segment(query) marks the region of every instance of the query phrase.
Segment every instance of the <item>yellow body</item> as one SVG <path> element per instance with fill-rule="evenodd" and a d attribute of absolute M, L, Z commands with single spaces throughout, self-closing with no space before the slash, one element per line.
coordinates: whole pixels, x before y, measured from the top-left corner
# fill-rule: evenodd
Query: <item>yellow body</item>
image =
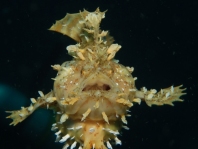
<path fill-rule="evenodd" d="M 141 104 L 141 101 L 145 101 L 149 106 L 156 105 L 162 105 L 166 104 L 173 105 L 173 101 L 182 101 L 179 97 L 186 93 L 181 92 L 186 89 L 180 89 L 181 86 L 175 87 L 171 86 L 158 92 L 154 89 L 148 90 L 144 87 L 139 91 L 135 86 L 135 81 L 137 78 L 132 78 L 133 67 L 126 67 L 118 63 L 118 60 L 113 59 L 116 53 L 121 47 L 119 44 L 113 44 L 113 38 L 109 36 L 107 31 L 103 31 L 99 28 L 101 20 L 105 17 L 105 12 L 101 12 L 97 8 L 95 12 L 89 12 L 85 10 L 82 12 L 74 14 L 68 14 L 62 19 L 56 22 L 50 29 L 66 35 L 77 41 L 76 45 L 67 46 L 68 53 L 73 56 L 73 60 L 65 62 L 61 65 L 52 65 L 53 69 L 57 70 L 58 74 L 54 79 L 54 89 L 46 95 L 39 91 L 40 97 L 37 99 L 31 98 L 31 106 L 15 111 L 6 111 L 12 114 L 7 118 L 11 118 L 14 120 L 11 124 L 15 125 L 22 121 L 32 113 L 36 109 L 41 106 L 45 106 L 56 111 L 56 123 L 52 125 L 52 129 L 57 137 L 56 141 L 64 144 L 63 149 L 65 149 L 70 146 L 72 149 L 76 147 L 87 149 L 93 148 L 98 149 L 112 148 L 111 143 L 112 141 L 121 145 L 121 142 L 118 138 L 119 132 L 122 127 L 128 130 L 126 116 L 133 103 Z"/>

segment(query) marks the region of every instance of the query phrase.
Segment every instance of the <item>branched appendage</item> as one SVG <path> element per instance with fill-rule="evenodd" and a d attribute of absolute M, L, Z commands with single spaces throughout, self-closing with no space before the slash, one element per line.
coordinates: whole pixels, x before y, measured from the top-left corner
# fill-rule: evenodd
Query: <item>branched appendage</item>
<path fill-rule="evenodd" d="M 114 38 L 109 35 L 108 31 L 100 30 L 100 25 L 101 21 L 105 18 L 105 12 L 107 11 L 101 12 L 98 7 L 94 12 L 89 12 L 85 10 L 79 13 L 73 14 L 68 14 L 62 19 L 58 21 L 53 25 L 51 27 L 49 30 L 59 32 L 70 37 L 78 42 L 77 44 L 67 46 L 67 48 L 69 55 L 73 56 L 76 60 L 84 60 L 82 61 L 88 60 L 92 62 L 92 63 L 99 60 L 100 61 L 104 61 L 108 60 L 109 61 L 113 59 L 116 53 L 121 47 L 121 46 L 117 44 L 113 44 L 113 39 Z"/>
<path fill-rule="evenodd" d="M 154 89 L 148 90 L 144 87 L 140 90 L 142 91 L 136 91 L 136 97 L 139 98 L 140 98 L 145 101 L 148 106 L 156 105 L 160 106 L 161 105 L 167 104 L 173 106 L 174 106 L 173 102 L 178 101 L 182 102 L 184 100 L 180 99 L 181 96 L 187 94 L 182 92 L 187 89 L 183 88 L 185 89 L 180 88 L 183 86 L 181 84 L 180 86 L 174 87 L 172 86 L 168 88 L 162 89 L 158 92 Z"/>
<path fill-rule="evenodd" d="M 53 91 L 49 92 L 48 94 L 44 95 L 43 92 L 39 91 L 40 97 L 37 98 L 37 101 L 35 98 L 31 98 L 31 103 L 29 107 L 21 107 L 21 110 L 10 111 L 6 111 L 7 113 L 11 113 L 12 114 L 5 118 L 10 118 L 14 121 L 13 122 L 9 124 L 11 125 L 15 125 L 14 126 L 26 119 L 28 116 L 32 114 L 35 110 L 41 106 L 46 104 L 48 109 L 49 105 L 50 104 L 57 100 L 56 99 L 54 96 L 54 95 Z"/>

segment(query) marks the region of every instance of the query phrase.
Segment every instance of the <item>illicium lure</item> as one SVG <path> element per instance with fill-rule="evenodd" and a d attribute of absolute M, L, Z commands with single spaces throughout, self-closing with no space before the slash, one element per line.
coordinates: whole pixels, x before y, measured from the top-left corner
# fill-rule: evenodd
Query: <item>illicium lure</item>
<path fill-rule="evenodd" d="M 36 99 L 31 97 L 31 103 L 29 107 L 22 107 L 21 110 L 11 111 L 6 111 L 12 114 L 6 118 L 14 119 L 11 125 L 15 125 L 23 121 L 39 107 L 44 107 L 52 109 L 56 112 L 56 122 L 52 126 L 52 130 L 55 131 L 56 141 L 64 144 L 63 149 L 65 149 L 70 146 L 71 149 L 76 147 L 86 149 L 101 149 L 112 148 L 111 144 L 121 144 L 121 140 L 118 139 L 119 131 L 123 128 L 128 129 L 126 117 L 130 108 L 136 103 L 140 104 L 144 100 L 148 106 L 157 105 L 162 105 L 166 104 L 171 105 L 176 101 L 184 101 L 179 98 L 186 93 L 181 93 L 186 89 L 181 89 L 182 85 L 175 87 L 172 86 L 168 88 L 162 89 L 158 92 L 154 89 L 148 90 L 144 87 L 139 90 L 135 87 L 135 81 L 137 78 L 133 78 L 131 74 L 135 69 L 132 67 L 126 67 L 118 63 L 118 60 L 114 59 L 115 54 L 122 46 L 113 43 L 113 38 L 109 35 L 107 31 L 100 30 L 99 26 L 102 19 L 105 18 L 105 12 L 101 12 L 97 8 L 95 12 L 89 12 L 85 10 L 81 12 L 73 14 L 68 14 L 62 19 L 56 22 L 49 30 L 56 31 L 68 36 L 77 41 L 77 45 L 71 45 L 67 46 L 68 53 L 73 56 L 73 60 L 64 62 L 62 65 L 52 65 L 53 69 L 58 71 L 57 75 L 54 79 L 54 89 L 45 95 L 42 91 L 38 91 L 40 96 Z"/>

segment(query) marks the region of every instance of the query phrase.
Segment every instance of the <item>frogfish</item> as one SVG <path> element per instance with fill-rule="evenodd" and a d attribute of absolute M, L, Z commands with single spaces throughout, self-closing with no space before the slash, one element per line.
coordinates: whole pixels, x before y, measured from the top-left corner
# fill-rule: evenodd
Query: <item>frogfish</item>
<path fill-rule="evenodd" d="M 135 85 L 137 78 L 131 75 L 135 68 L 121 65 L 118 60 L 114 59 L 115 54 L 120 50 L 121 45 L 114 43 L 114 39 L 110 36 L 109 32 L 100 29 L 101 20 L 105 18 L 105 12 L 107 11 L 101 12 L 98 7 L 93 13 L 86 10 L 80 11 L 79 13 L 69 14 L 69 13 L 62 19 L 53 24 L 49 30 L 58 32 L 68 36 L 77 42 L 75 45 L 70 45 L 66 47 L 68 54 L 72 56 L 72 60 L 64 62 L 62 65 L 56 64 L 51 66 L 57 72 L 57 76 L 53 78 L 54 82 L 53 90 L 45 94 L 41 91 L 38 91 L 40 97 L 36 98 L 30 98 L 31 103 L 29 107 L 23 107 L 19 110 L 11 111 L 5 111 L 11 114 L 6 118 L 10 118 L 14 121 L 9 125 L 16 125 L 24 120 L 38 108 L 45 108 L 54 110 L 55 118 L 55 122 L 50 129 L 55 132 L 56 137 L 55 141 L 63 144 L 63 149 L 70 147 L 70 149 L 78 148 L 81 149 L 112 149 L 112 145 L 121 145 L 120 133 L 122 128 L 129 130 L 129 129 L 126 117 L 130 115 L 130 108 L 135 105 L 139 105 L 144 101 L 148 106 L 157 105 L 155 106 L 168 105 L 173 106 L 173 102 L 178 101 L 183 101 L 180 97 L 185 94 L 182 85 L 174 87 L 172 86 L 158 91 L 155 89 L 148 89 L 144 87 L 137 89 Z"/>

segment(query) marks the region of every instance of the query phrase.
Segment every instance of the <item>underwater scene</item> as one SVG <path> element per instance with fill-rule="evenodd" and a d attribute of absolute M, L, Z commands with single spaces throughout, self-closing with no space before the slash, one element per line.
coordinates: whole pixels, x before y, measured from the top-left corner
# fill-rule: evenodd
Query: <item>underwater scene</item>
<path fill-rule="evenodd" d="M 1 40 L 3 46 L 0 51 L 1 61 L 0 86 L 1 138 L 0 148 L 4 149 L 19 148 L 30 149 L 37 148 L 64 149 L 68 148 L 73 149 L 102 149 L 123 148 L 140 149 L 144 148 L 163 149 L 171 148 L 194 149 L 198 148 L 197 110 L 198 104 L 196 99 L 197 95 L 197 58 L 198 23 L 197 16 L 197 1 L 154 1 L 148 2 L 143 0 L 137 1 L 122 1 L 106 2 L 98 1 L 94 2 L 90 1 L 83 1 L 60 1 L 56 4 L 52 1 L 39 1 L 23 2 L 13 1 L 4 3 L 1 8 L 2 28 Z"/>

